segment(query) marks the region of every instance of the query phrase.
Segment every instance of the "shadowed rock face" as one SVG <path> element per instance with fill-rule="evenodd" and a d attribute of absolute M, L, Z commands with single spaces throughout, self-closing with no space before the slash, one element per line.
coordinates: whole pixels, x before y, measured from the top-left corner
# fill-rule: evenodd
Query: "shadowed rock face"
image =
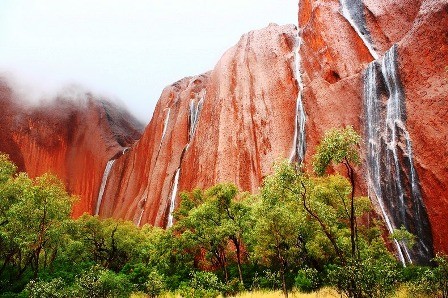
<path fill-rule="evenodd" d="M 100 186 L 101 176 L 108 160 L 127 146 L 131 146 L 140 136 L 140 125 L 130 114 L 107 101 L 94 99 L 91 94 L 79 94 L 77 98 L 68 100 L 63 96 L 54 99 L 37 105 L 26 104 L 24 100 L 16 97 L 12 89 L 5 82 L 0 82 L 0 101 L 2 108 L 0 143 L 0 150 L 9 154 L 11 158 L 18 166 L 20 171 L 25 171 L 32 177 L 48 172 L 55 174 L 65 183 L 69 192 L 79 196 L 79 201 L 75 204 L 72 216 L 76 217 L 85 212 L 93 213 Z"/>

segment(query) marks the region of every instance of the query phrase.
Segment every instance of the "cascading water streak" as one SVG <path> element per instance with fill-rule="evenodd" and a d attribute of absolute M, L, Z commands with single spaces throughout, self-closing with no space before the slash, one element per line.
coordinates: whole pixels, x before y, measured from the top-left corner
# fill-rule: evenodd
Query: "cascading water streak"
<path fill-rule="evenodd" d="M 202 110 L 204 99 L 206 94 L 206 90 L 204 89 L 201 96 L 200 100 L 196 102 L 195 99 L 191 100 L 190 104 L 189 129 L 189 139 L 188 143 L 190 143 L 192 140 L 196 130 L 199 118 L 200 113 Z"/>
<path fill-rule="evenodd" d="M 143 217 L 144 212 L 144 208 L 141 208 L 142 210 L 141 209 L 139 217 L 137 221 L 137 226 L 139 227 L 141 226 L 141 222 Z"/>
<path fill-rule="evenodd" d="M 400 81 L 397 60 L 397 48 L 395 44 L 385 54 L 381 62 L 377 61 L 370 63 L 365 73 L 364 82 L 364 93 L 366 116 L 367 159 L 368 163 L 369 187 L 374 194 L 386 223 L 387 228 L 391 233 L 396 229 L 403 227 L 416 236 L 417 242 L 411 249 L 405 241 L 395 241 L 399 257 L 403 264 L 416 262 L 423 263 L 428 263 L 433 256 L 431 230 L 428 217 L 424 206 L 417 175 L 413 162 L 412 145 L 410 135 L 406 127 L 405 94 Z M 383 98 L 387 100 L 384 105 Z"/>
<path fill-rule="evenodd" d="M 201 113 L 206 94 L 206 90 L 204 89 L 199 94 L 200 98 L 198 101 L 197 98 L 191 100 L 189 106 L 189 122 L 188 137 L 188 141 L 183 150 L 181 156 L 179 163 L 179 166 L 175 173 L 174 180 L 171 188 L 170 199 L 170 204 L 167 222 L 167 229 L 173 225 L 173 214 L 176 204 L 177 193 L 180 176 L 180 168 L 184 154 L 189 148 L 194 136 L 199 120 L 200 113 Z"/>
<path fill-rule="evenodd" d="M 362 1 L 356 0 L 340 0 L 341 10 L 343 16 L 347 20 L 358 35 L 362 40 L 365 45 L 374 59 L 376 60 L 380 57 L 374 48 L 373 43 L 368 33 L 364 15 L 363 10 L 363 5 Z"/>
<path fill-rule="evenodd" d="M 180 168 L 178 168 L 175 173 L 171 194 L 170 204 L 168 218 L 167 224 L 167 228 L 171 227 L 173 224 L 173 213 L 175 208 L 177 193 L 178 185 L 180 174 Z"/>
<path fill-rule="evenodd" d="M 103 175 L 101 184 L 98 197 L 95 211 L 95 215 L 98 215 L 101 205 L 102 199 L 105 189 L 109 174 L 115 161 L 115 159 L 111 160 L 109 160 L 106 165 Z"/>
<path fill-rule="evenodd" d="M 378 83 L 377 72 L 378 63 L 374 61 L 369 64 L 365 74 L 364 92 L 366 109 L 366 122 L 368 154 L 367 153 L 369 183 L 374 193 L 387 227 L 388 231 L 392 234 L 396 228 L 392 224 L 391 220 L 386 210 L 383 196 L 381 188 L 381 180 L 380 147 L 381 143 L 380 128 L 380 115 L 379 115 L 381 103 L 377 88 Z M 402 249 L 399 243 L 395 239 L 394 243 L 397 249 L 399 259 L 404 266 L 406 263 Z"/>
<path fill-rule="evenodd" d="M 171 109 L 169 108 L 168 107 L 164 123 L 164 125 L 161 138 L 161 142 L 162 142 L 166 134 L 167 129 L 169 121 L 170 113 Z"/>
<path fill-rule="evenodd" d="M 300 70 L 301 64 L 300 49 L 302 44 L 302 39 L 297 35 L 297 45 L 294 52 L 295 77 L 299 88 L 296 103 L 295 129 L 294 133 L 293 146 L 290 157 L 290 162 L 297 160 L 299 164 L 303 161 L 305 153 L 306 147 L 306 136 L 305 131 L 306 117 L 303 104 L 302 98 L 302 94 L 304 87 L 302 79 Z"/>

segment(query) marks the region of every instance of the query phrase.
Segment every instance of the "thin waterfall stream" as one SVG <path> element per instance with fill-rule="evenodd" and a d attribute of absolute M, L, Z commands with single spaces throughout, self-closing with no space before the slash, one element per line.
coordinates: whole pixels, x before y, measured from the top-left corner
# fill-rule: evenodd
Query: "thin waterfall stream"
<path fill-rule="evenodd" d="M 189 118 L 188 137 L 188 141 L 183 149 L 179 163 L 179 166 L 176 171 L 174 177 L 170 193 L 170 203 L 168 216 L 166 228 L 172 227 L 174 220 L 173 213 L 176 206 L 176 201 L 178 189 L 178 185 L 180 177 L 180 167 L 182 163 L 183 157 L 185 153 L 188 149 L 193 139 L 199 121 L 199 117 L 202 110 L 206 94 L 206 89 L 204 89 L 197 94 L 199 99 L 195 98 L 190 101 L 189 108 Z"/>
<path fill-rule="evenodd" d="M 302 97 L 304 86 L 301 74 L 301 62 L 300 49 L 302 45 L 302 40 L 297 33 L 296 41 L 297 45 L 294 51 L 294 73 L 297 84 L 299 88 L 296 103 L 295 128 L 293 141 L 293 145 L 291 153 L 289 160 L 292 161 L 302 162 L 304 158 L 306 147 L 306 136 L 305 131 L 306 117 L 303 104 Z"/>
<path fill-rule="evenodd" d="M 378 53 L 375 51 L 373 43 L 367 29 L 366 23 L 364 15 L 363 5 L 362 1 L 356 0 L 340 0 L 341 12 L 344 17 L 350 24 L 355 31 L 362 40 L 365 45 L 374 59 L 377 60 L 379 57 Z"/>
<path fill-rule="evenodd" d="M 98 196 L 97 201 L 95 212 L 95 215 L 98 215 L 101 206 L 102 200 L 104 193 L 105 189 L 109 174 L 115 161 L 115 159 L 112 159 L 107 162 L 103 175 L 101 184 Z"/>

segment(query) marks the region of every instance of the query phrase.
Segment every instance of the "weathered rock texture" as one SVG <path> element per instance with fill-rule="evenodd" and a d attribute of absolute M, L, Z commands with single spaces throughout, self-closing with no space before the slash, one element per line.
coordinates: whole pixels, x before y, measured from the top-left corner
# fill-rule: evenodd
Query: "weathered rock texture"
<path fill-rule="evenodd" d="M 69 192 L 79 196 L 79 201 L 75 204 L 72 216 L 76 217 L 85 212 L 93 213 L 101 181 L 101 176 L 108 160 L 117 154 L 121 154 L 123 148 L 130 146 L 140 137 L 140 125 L 131 115 L 107 101 L 94 99 L 92 95 L 81 93 L 70 99 L 63 95 L 38 105 L 32 105 L 17 97 L 14 92 L 4 81 L 0 81 L 0 102 L 2 109 L 2 115 L 0 119 L 0 151 L 8 153 L 21 171 L 26 171 L 32 178 L 47 172 L 55 174 L 65 183 Z"/>
<path fill-rule="evenodd" d="M 293 25 L 283 26 L 271 25 L 264 29 L 244 35 L 236 45 L 225 53 L 212 72 L 197 77 L 187 78 L 177 82 L 163 91 L 151 121 L 138 143 L 115 163 L 109 177 L 99 215 L 122 217 L 134 220 L 137 224 L 150 223 L 163 226 L 167 225 L 169 210 L 173 195 L 177 198 L 177 190 L 190 190 L 196 187 L 209 187 L 218 182 L 233 182 L 246 191 L 256 191 L 263 177 L 270 172 L 273 160 L 289 157 L 293 141 L 295 109 L 298 87 L 295 80 L 293 51 L 296 43 L 296 31 Z M 203 98 L 203 104 L 196 123 L 194 136 L 189 133 L 193 124 L 191 113 L 191 102 L 198 103 Z M 176 180 L 176 172 L 180 167 L 179 174 Z"/>
<path fill-rule="evenodd" d="M 448 129 L 445 120 L 448 110 L 448 89 L 446 67 L 448 59 L 447 42 L 448 3 L 444 1 L 328 1 L 299 1 L 299 25 L 303 42 L 301 49 L 303 79 L 304 83 L 303 100 L 307 116 L 307 158 L 313 154 L 316 143 L 328 128 L 352 125 L 361 132 L 366 132 L 369 119 L 364 99 L 364 75 L 368 64 L 377 58 L 381 69 L 382 56 L 395 44 L 397 45 L 397 82 L 404 95 L 402 102 L 402 120 L 395 124 L 403 127 L 409 136 L 411 151 L 407 150 L 403 131 L 398 137 L 395 144 L 400 165 L 398 174 L 381 173 L 383 185 L 393 183 L 383 177 L 400 177 L 398 184 L 403 187 L 405 210 L 400 210 L 392 201 L 397 200 L 390 192 L 383 194 L 386 201 L 386 214 L 397 227 L 402 224 L 419 236 L 419 247 L 430 246 L 426 252 L 416 251 L 410 253 L 413 259 L 423 262 L 432 256 L 432 241 L 436 251 L 448 251 L 448 240 L 445 236 L 448 223 L 442 218 L 448 209 L 446 194 L 448 183 L 448 166 L 445 161 L 448 151 L 447 143 Z M 410 159 L 416 171 L 417 188 L 423 198 L 425 217 L 430 219 L 425 225 L 428 229 L 419 227 L 422 218 L 418 215 L 416 198 L 409 195 L 412 191 Z M 387 119 L 386 106 L 391 93 L 386 87 L 386 83 L 381 77 L 376 88 L 381 94 L 382 101 L 378 105 L 380 118 Z M 375 202 L 372 181 L 368 182 L 368 177 L 357 177 L 362 192 L 368 187 Z M 362 171 L 367 172 L 372 170 L 369 163 L 364 163 Z M 362 148 L 367 157 L 369 141 L 366 135 L 366 147 Z M 343 7 L 351 12 L 351 23 Z M 384 155 L 381 163 L 388 163 Z M 380 137 L 385 142 L 386 135 Z"/>

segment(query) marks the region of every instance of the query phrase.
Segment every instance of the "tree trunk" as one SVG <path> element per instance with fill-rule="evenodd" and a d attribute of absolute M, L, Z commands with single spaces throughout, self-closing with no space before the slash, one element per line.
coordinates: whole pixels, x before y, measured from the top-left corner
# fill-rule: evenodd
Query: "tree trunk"
<path fill-rule="evenodd" d="M 241 252 L 240 243 L 236 237 L 232 237 L 232 240 L 234 244 L 236 249 L 237 263 L 238 271 L 239 275 L 239 279 L 242 284 L 244 284 L 243 279 L 241 267 Z"/>

